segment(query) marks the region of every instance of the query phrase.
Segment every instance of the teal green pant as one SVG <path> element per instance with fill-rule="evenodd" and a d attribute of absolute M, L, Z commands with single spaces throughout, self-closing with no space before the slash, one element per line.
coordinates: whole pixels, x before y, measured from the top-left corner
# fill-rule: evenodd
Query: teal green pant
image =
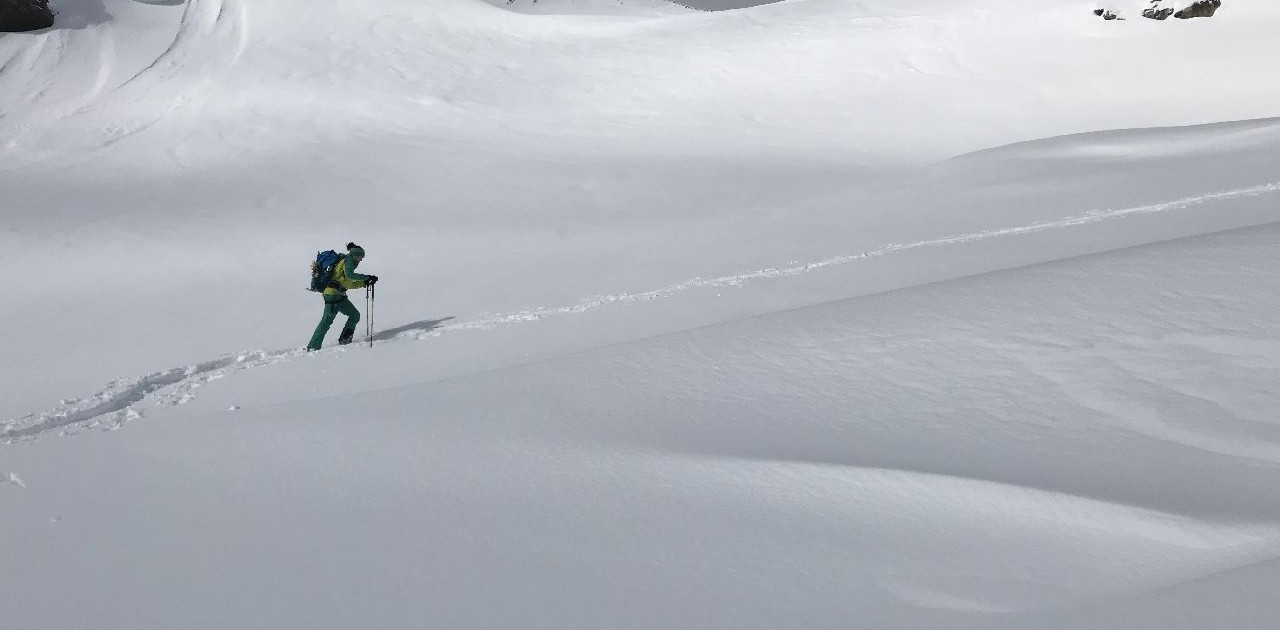
<path fill-rule="evenodd" d="M 345 344 L 350 343 L 354 334 L 356 326 L 361 317 L 359 312 L 349 298 L 344 295 L 336 299 L 325 298 L 324 313 L 312 336 L 307 348 L 311 350 L 320 350 L 325 337 L 339 312 L 348 317 L 339 337 L 339 344 Z"/>

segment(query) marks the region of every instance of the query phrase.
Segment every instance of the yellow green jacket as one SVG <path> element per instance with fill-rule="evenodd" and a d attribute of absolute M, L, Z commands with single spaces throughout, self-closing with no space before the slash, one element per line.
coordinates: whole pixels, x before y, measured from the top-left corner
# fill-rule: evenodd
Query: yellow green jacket
<path fill-rule="evenodd" d="M 344 296 L 347 290 L 364 287 L 367 279 L 366 275 L 354 272 L 360 262 L 348 254 L 343 254 L 338 263 L 334 266 L 329 284 L 323 292 L 326 299 Z"/>

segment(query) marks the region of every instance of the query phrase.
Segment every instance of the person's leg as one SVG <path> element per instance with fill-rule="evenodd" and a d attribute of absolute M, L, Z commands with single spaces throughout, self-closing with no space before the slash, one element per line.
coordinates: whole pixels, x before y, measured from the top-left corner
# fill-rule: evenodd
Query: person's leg
<path fill-rule="evenodd" d="M 341 332 L 339 339 L 339 344 L 347 344 L 352 341 L 356 327 L 361 317 L 359 312 L 350 299 L 344 296 L 338 304 L 338 310 L 343 314 L 347 316 L 346 322 Z"/>
<path fill-rule="evenodd" d="M 337 302 L 332 302 L 326 299 L 324 306 L 324 313 L 312 336 L 307 348 L 309 350 L 319 350 L 323 344 L 323 340 L 335 319 L 340 307 Z"/>

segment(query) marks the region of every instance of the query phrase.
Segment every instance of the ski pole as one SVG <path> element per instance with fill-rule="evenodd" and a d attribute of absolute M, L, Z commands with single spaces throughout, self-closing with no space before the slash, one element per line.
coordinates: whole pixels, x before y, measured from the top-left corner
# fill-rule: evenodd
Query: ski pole
<path fill-rule="evenodd" d="M 376 285 L 368 285 L 366 293 L 368 318 L 367 325 L 367 332 L 370 348 L 373 348 L 373 341 L 372 329 L 373 317 L 374 293 L 376 290 Z"/>

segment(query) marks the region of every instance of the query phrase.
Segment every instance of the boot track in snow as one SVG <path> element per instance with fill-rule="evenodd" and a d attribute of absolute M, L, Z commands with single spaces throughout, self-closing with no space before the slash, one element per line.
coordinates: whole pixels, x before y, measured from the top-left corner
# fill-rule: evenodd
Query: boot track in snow
<path fill-rule="evenodd" d="M 796 276 L 816 270 L 917 249 L 939 247 L 1093 224 L 1134 216 L 1173 212 L 1222 201 L 1280 192 L 1280 181 L 1255 186 L 1182 198 L 1155 204 L 1108 210 L 1095 210 L 1054 220 L 942 237 L 908 243 L 888 244 L 863 252 L 834 256 L 811 262 L 797 262 L 786 266 L 759 269 L 726 276 L 698 277 L 647 292 L 613 294 L 590 297 L 568 306 L 533 308 L 505 314 L 487 314 L 455 323 L 443 323 L 450 318 L 419 322 L 377 333 L 377 340 L 426 339 L 453 332 L 492 329 L 499 326 L 535 321 L 552 316 L 580 313 L 611 306 L 665 299 L 693 289 L 738 286 L 757 280 Z M 64 435 L 94 428 L 113 430 L 144 415 L 139 405 L 150 397 L 157 406 L 181 405 L 194 399 L 200 386 L 238 371 L 290 361 L 308 355 L 304 349 L 248 352 L 186 366 L 159 371 L 131 379 L 116 380 L 89 397 L 64 401 L 49 411 L 32 414 L 5 422 L 0 438 L 5 443 L 33 439 L 55 430 Z"/>

